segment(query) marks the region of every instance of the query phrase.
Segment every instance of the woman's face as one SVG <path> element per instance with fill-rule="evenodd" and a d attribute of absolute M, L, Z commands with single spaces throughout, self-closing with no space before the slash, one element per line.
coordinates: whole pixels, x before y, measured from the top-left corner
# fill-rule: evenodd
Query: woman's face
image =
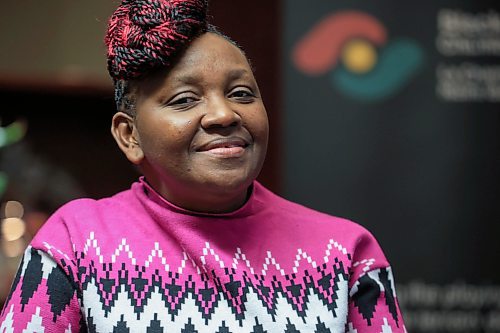
<path fill-rule="evenodd" d="M 165 198 L 180 207 L 202 212 L 221 212 L 234 210 L 245 202 L 248 188 L 260 172 L 265 157 L 268 138 L 268 119 L 255 78 L 248 62 L 241 50 L 222 37 L 212 33 L 205 33 L 194 41 L 170 71 L 153 75 L 137 84 L 133 135 L 141 151 L 140 158 L 132 161 L 140 166 L 148 182 Z"/>

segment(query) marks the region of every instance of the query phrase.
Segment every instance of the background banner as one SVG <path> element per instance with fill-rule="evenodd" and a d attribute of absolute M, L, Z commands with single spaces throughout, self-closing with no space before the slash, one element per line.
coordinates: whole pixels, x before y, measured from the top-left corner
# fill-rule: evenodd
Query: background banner
<path fill-rule="evenodd" d="M 500 194 L 500 3 L 492 1 L 435 1 L 431 2 L 363 1 L 286 0 L 285 4 L 283 57 L 285 98 L 284 111 L 285 170 L 284 193 L 288 198 L 320 210 L 351 219 L 367 227 L 379 240 L 393 266 L 398 293 L 409 332 L 500 332 L 500 268 L 497 263 L 500 250 Z"/>

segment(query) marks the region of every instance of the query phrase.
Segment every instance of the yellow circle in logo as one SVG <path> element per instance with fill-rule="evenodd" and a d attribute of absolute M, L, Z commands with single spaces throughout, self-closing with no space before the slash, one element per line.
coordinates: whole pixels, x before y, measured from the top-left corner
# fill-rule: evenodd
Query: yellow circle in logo
<path fill-rule="evenodd" d="M 374 67 L 377 60 L 377 54 L 375 49 L 372 44 L 367 41 L 360 39 L 354 39 L 349 41 L 345 44 L 343 48 L 341 57 L 344 64 L 350 71 L 361 74 L 370 71 Z"/>

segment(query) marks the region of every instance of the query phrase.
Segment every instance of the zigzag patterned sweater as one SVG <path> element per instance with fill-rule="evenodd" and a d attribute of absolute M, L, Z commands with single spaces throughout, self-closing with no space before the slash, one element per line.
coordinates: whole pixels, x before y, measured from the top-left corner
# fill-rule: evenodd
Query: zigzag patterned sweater
<path fill-rule="evenodd" d="M 111 197 L 98 200 L 80 199 L 69 202 L 58 210 L 40 230 L 26 251 L 1 316 L 0 332 L 177 332 L 234 332 L 319 332 L 406 332 L 397 301 L 391 269 L 375 238 L 361 226 L 350 221 L 318 212 L 276 196 L 256 181 L 248 203 L 235 212 L 224 214 L 198 214 L 184 210 L 167 202 L 141 178 L 127 190 Z"/>

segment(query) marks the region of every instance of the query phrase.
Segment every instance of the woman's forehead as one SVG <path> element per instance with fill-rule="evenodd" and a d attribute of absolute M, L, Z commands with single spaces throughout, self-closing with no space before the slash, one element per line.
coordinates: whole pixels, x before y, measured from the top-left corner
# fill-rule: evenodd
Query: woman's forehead
<path fill-rule="evenodd" d="M 185 51 L 172 68 L 158 72 L 157 78 L 163 81 L 182 84 L 194 84 L 203 79 L 209 79 L 216 74 L 222 74 L 226 79 L 231 80 L 239 78 L 253 78 L 253 72 L 246 57 L 240 49 L 222 37 L 211 33 L 206 33 L 194 41 Z"/>
<path fill-rule="evenodd" d="M 209 32 L 202 35 L 193 41 L 179 59 L 179 61 L 172 67 L 171 72 L 184 72 L 195 71 L 201 67 L 199 66 L 215 67 L 226 66 L 238 66 L 246 69 L 250 67 L 247 58 L 240 49 L 223 37 Z"/>
<path fill-rule="evenodd" d="M 188 85 L 193 86 L 224 82 L 225 83 L 241 79 L 244 80 L 255 80 L 252 69 L 245 55 L 239 48 L 223 37 L 213 33 L 206 33 L 192 42 L 173 67 L 164 69 L 153 73 L 142 80 L 138 87 L 143 93 L 150 94 L 159 89 L 163 91 L 165 89 L 169 90 Z"/>

